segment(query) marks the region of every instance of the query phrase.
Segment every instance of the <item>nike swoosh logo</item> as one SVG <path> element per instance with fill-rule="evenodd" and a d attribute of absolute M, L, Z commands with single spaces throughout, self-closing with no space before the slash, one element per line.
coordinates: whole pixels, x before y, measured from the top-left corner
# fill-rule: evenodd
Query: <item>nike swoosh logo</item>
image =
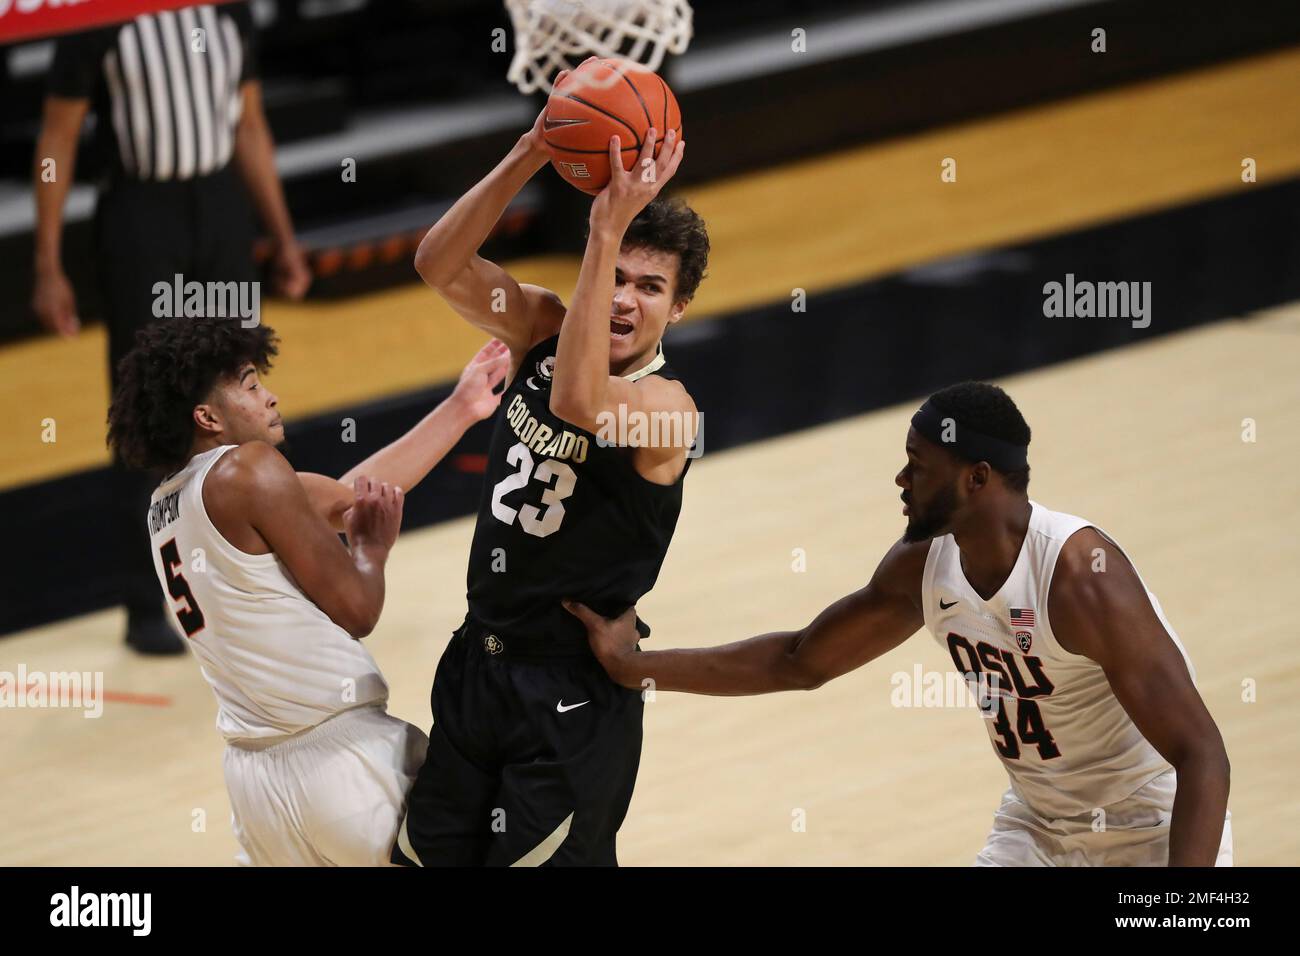
<path fill-rule="evenodd" d="M 575 125 L 586 124 L 589 120 L 581 118 L 557 119 L 553 120 L 549 118 L 544 120 L 544 130 L 549 131 L 553 129 Z"/>
<path fill-rule="evenodd" d="M 533 378 L 529 377 L 526 381 L 526 385 L 530 388 L 534 390 L 541 390 L 534 382 Z"/>
<path fill-rule="evenodd" d="M 946 603 L 941 599 L 939 603 L 941 610 L 946 610 L 954 606 L 960 602 L 956 601 Z"/>
<path fill-rule="evenodd" d="M 557 712 L 564 713 L 582 706 L 590 702 L 590 700 L 571 705 L 565 706 L 562 700 L 557 703 Z"/>

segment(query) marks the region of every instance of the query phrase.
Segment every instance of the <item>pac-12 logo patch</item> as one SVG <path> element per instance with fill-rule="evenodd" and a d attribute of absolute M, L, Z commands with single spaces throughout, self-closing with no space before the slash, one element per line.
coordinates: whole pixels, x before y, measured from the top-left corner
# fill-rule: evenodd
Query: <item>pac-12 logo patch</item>
<path fill-rule="evenodd" d="M 540 390 L 550 387 L 556 358 L 552 355 L 544 358 L 536 364 L 536 376 L 529 376 L 525 384 L 533 390 Z M 540 379 L 542 384 L 538 385 L 536 379 Z"/>
<path fill-rule="evenodd" d="M 1017 631 L 1015 635 L 1017 643 L 1022 652 L 1028 652 L 1032 644 L 1032 635 L 1029 631 Z"/>

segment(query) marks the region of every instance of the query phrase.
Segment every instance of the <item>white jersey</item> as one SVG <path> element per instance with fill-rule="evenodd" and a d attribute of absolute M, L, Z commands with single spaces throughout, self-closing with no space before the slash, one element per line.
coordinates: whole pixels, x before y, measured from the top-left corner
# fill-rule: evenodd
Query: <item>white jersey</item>
<path fill-rule="evenodd" d="M 293 734 L 317 725 L 339 712 L 368 704 L 386 704 L 389 689 L 368 650 L 333 621 L 303 593 L 274 553 L 254 555 L 239 551 L 218 532 L 204 508 L 202 489 L 208 471 L 233 445 L 226 445 L 195 456 L 182 470 L 164 480 L 153 493 L 147 518 L 155 565 L 162 588 L 218 702 L 217 728 L 227 740 L 259 739 Z"/>
<path fill-rule="evenodd" d="M 1096 526 L 1082 518 L 1050 511 L 1033 502 L 1029 527 L 1012 572 L 998 592 L 985 602 L 965 579 L 956 542 L 950 534 L 932 541 L 923 575 L 922 598 L 926 626 L 951 656 L 960 673 L 974 673 L 998 688 L 985 710 L 990 738 L 1008 772 L 1013 790 L 1038 816 L 1049 819 L 1085 814 L 1128 797 L 1171 768 L 1139 731 L 1113 693 L 1102 667 L 1091 659 L 1064 650 L 1054 636 L 1048 614 L 1048 595 L 1057 559 L 1066 540 L 1081 528 Z M 1195 678 L 1191 663 L 1154 595 L 1147 593 L 1153 608 Z"/>

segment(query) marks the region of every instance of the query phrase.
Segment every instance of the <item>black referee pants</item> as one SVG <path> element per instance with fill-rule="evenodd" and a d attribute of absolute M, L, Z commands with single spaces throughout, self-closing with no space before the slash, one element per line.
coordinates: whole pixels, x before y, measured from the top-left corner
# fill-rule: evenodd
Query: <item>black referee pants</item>
<path fill-rule="evenodd" d="M 110 379 L 116 387 L 118 363 L 132 347 L 137 331 L 154 322 L 154 283 L 165 282 L 170 286 L 179 272 L 185 281 L 253 281 L 256 277 L 252 256 L 254 229 L 251 205 L 236 171 L 229 165 L 217 173 L 182 181 L 159 182 L 118 179 L 100 193 L 94 224 L 96 257 L 109 339 Z M 122 601 L 132 613 L 159 613 L 163 598 L 153 565 L 145 519 L 149 498 L 158 477 L 128 469 L 115 458 L 113 470 L 115 513 L 112 518 L 123 556 L 118 572 Z"/>

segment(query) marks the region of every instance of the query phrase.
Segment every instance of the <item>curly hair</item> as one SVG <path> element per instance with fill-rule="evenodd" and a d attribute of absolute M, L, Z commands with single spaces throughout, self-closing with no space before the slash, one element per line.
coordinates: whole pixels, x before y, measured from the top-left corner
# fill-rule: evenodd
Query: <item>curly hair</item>
<path fill-rule="evenodd" d="M 674 289 L 674 301 L 691 301 L 706 274 L 710 244 L 704 220 L 679 197 L 658 197 L 650 202 L 634 219 L 624 234 L 623 245 L 635 248 L 642 248 L 680 255 L 680 263 Z"/>
<path fill-rule="evenodd" d="M 975 431 L 1017 445 L 1030 445 L 1031 430 L 1019 409 L 1009 395 L 998 386 L 980 382 L 961 382 L 947 387 L 931 395 L 929 400 L 938 409 Z M 1013 491 L 1026 491 L 1029 480 L 1029 466 L 1009 472 L 999 472 Z"/>
<path fill-rule="evenodd" d="M 137 331 L 134 348 L 117 365 L 117 378 L 108 415 L 107 443 L 128 466 L 164 472 L 181 467 L 187 459 L 193 439 L 192 413 L 195 406 L 203 402 L 219 380 L 236 375 L 241 367 L 250 362 L 263 374 L 278 351 L 278 340 L 273 329 L 260 325 L 245 329 L 237 319 L 208 317 L 164 319 Z"/>

